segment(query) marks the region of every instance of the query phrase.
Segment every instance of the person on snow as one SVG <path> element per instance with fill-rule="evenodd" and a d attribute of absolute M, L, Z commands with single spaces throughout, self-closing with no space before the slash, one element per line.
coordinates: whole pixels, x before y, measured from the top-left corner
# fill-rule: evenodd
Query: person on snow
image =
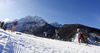
<path fill-rule="evenodd" d="M 99 44 L 96 40 L 95 43 L 95 45 L 99 46 Z"/>
<path fill-rule="evenodd" d="M 7 28 L 8 23 L 7 22 L 4 26 L 4 30 L 8 29 Z"/>
<path fill-rule="evenodd" d="M 55 29 L 56 36 L 56 40 L 59 36 L 60 41 L 62 39 L 57 29 Z"/>
<path fill-rule="evenodd" d="M 3 28 L 4 24 L 4 20 L 1 24 L 1 28 Z"/>
<path fill-rule="evenodd" d="M 1 20 L 0 22 L 0 28 L 1 26 Z"/>
<path fill-rule="evenodd" d="M 32 29 L 30 30 L 31 34 L 34 34 Z"/>
<path fill-rule="evenodd" d="M 46 39 L 47 37 L 47 32 L 44 32 Z"/>
<path fill-rule="evenodd" d="M 15 30 L 18 24 L 17 21 L 13 23 L 12 30 L 13 32 Z"/>
<path fill-rule="evenodd" d="M 84 39 L 83 35 L 80 29 L 77 29 L 78 35 L 79 33 L 79 37 L 78 40 L 80 44 L 80 39 L 84 41 L 84 43 L 86 43 Z"/>

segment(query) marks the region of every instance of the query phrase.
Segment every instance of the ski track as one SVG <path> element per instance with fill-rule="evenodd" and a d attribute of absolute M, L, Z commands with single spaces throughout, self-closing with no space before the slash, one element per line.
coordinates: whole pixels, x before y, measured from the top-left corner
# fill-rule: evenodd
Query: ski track
<path fill-rule="evenodd" d="M 99 53 L 99 50 L 100 48 L 99 48 L 96 46 L 91 45 L 87 46 L 86 45 L 86 44 L 79 45 L 78 43 L 70 42 L 66 42 L 57 40 L 53 40 L 44 38 L 38 37 L 31 35 L 20 33 L 22 34 L 16 34 L 15 32 L 11 32 L 7 31 L 6 32 L 2 30 L 0 30 L 0 53 Z"/>

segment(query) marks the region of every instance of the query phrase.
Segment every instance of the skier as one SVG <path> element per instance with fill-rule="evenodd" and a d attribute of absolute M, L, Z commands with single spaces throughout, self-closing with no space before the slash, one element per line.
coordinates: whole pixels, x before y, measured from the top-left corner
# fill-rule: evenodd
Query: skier
<path fill-rule="evenodd" d="M 95 43 L 95 45 L 99 46 L 99 44 L 96 40 Z"/>
<path fill-rule="evenodd" d="M 80 39 L 84 41 L 84 43 L 86 43 L 84 39 L 83 35 L 80 29 L 77 29 L 78 35 L 79 33 L 79 37 L 78 40 L 80 44 Z"/>
<path fill-rule="evenodd" d="M 4 24 L 4 20 L 1 24 L 1 28 L 3 28 Z"/>
<path fill-rule="evenodd" d="M 7 22 L 4 26 L 4 30 L 8 29 L 7 28 L 8 23 Z"/>
<path fill-rule="evenodd" d="M 1 20 L 0 22 L 0 28 L 1 26 Z"/>
<path fill-rule="evenodd" d="M 13 32 L 15 30 L 18 24 L 17 21 L 13 23 L 12 30 Z"/>
<path fill-rule="evenodd" d="M 62 39 L 57 29 L 55 29 L 56 36 L 56 40 L 59 36 L 60 41 Z"/>
<path fill-rule="evenodd" d="M 32 29 L 30 30 L 31 34 L 34 34 Z"/>
<path fill-rule="evenodd" d="M 44 32 L 46 39 L 47 37 L 47 32 Z"/>

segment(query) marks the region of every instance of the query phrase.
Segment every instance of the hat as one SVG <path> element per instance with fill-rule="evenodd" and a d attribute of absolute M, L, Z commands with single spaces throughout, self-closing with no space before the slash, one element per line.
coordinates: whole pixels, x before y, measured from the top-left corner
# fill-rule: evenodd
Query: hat
<path fill-rule="evenodd" d="M 77 31 L 78 32 L 82 31 L 78 28 Z"/>

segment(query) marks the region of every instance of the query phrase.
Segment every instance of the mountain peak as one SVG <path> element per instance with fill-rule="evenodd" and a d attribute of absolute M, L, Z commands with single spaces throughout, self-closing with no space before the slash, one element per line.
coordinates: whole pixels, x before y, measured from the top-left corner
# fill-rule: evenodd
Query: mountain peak
<path fill-rule="evenodd" d="M 58 24 L 58 22 L 53 22 L 49 24 L 53 26 L 59 28 L 60 28 L 64 25 L 60 24 Z"/>
<path fill-rule="evenodd" d="M 42 18 L 36 15 L 34 16 L 32 16 L 29 15 L 25 17 L 20 19 L 20 21 L 30 22 L 37 21 L 35 22 L 42 20 Z"/>
<path fill-rule="evenodd" d="M 40 17 L 36 15 L 37 16 L 32 16 L 28 15 L 28 16 L 22 18 L 16 21 L 18 21 L 18 28 L 16 28 L 16 30 L 21 31 L 27 31 L 31 29 L 35 29 L 34 30 L 46 24 L 47 22 Z M 13 25 L 11 21 L 11 25 L 10 23 L 8 27 L 11 28 Z"/>

